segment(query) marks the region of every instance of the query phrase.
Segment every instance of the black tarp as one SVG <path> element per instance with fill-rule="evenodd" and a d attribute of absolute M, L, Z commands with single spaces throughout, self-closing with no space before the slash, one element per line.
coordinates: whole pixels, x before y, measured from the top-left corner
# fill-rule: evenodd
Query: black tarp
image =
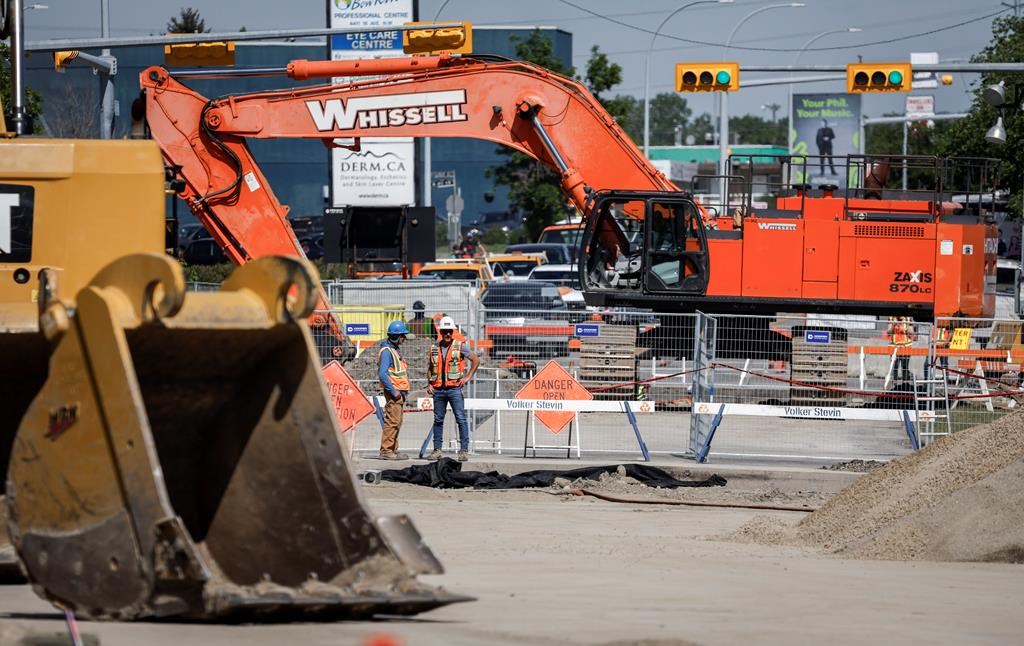
<path fill-rule="evenodd" d="M 509 476 L 498 472 L 461 471 L 462 463 L 450 458 L 442 458 L 436 462 L 399 469 L 383 470 L 380 477 L 384 480 L 440 488 L 512 489 L 551 486 L 557 477 L 572 480 L 583 478 L 597 481 L 603 473 L 615 474 L 621 465 L 598 466 L 567 470 L 535 470 Z M 724 486 L 727 480 L 715 473 L 703 480 L 678 480 L 662 469 L 642 464 L 626 464 L 621 466 L 627 475 L 650 487 L 671 488 Z"/>

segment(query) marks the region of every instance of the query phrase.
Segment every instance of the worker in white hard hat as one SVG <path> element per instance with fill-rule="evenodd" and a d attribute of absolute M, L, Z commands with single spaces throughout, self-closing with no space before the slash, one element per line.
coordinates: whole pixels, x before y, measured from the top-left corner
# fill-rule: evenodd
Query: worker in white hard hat
<path fill-rule="evenodd" d="M 433 451 L 429 456 L 429 460 L 439 460 L 442 456 L 443 432 L 444 422 L 448 405 L 450 405 L 459 430 L 459 442 L 458 461 L 468 461 L 469 445 L 469 434 L 462 386 L 471 380 L 479 366 L 479 358 L 471 352 L 466 344 L 455 338 L 456 326 L 453 319 L 448 316 L 443 316 L 437 325 L 441 338 L 430 347 L 428 370 L 428 394 L 433 396 L 434 421 L 433 426 Z M 468 371 L 466 365 L 468 359 L 469 364 Z"/>

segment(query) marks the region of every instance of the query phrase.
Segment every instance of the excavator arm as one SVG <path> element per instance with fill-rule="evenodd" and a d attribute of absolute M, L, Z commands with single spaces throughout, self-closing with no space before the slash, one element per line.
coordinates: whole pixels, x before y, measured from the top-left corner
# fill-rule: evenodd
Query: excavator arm
<path fill-rule="evenodd" d="M 285 138 L 318 138 L 328 146 L 359 150 L 363 137 L 458 137 L 488 140 L 529 155 L 559 172 L 561 189 L 584 217 L 618 193 L 644 193 L 642 198 L 620 201 L 616 208 L 632 220 L 644 220 L 657 196 L 682 197 L 677 187 L 655 169 L 593 95 L 579 83 L 528 63 L 494 58 L 471 58 L 444 55 L 353 61 L 294 61 L 274 73 L 295 80 L 347 78 L 347 83 L 255 92 L 209 99 L 193 91 L 159 66 L 142 71 L 140 79 L 146 98 L 146 118 L 153 138 L 159 143 L 168 164 L 179 168 L 186 187 L 180 194 L 233 261 L 240 264 L 268 254 L 303 255 L 286 219 L 287 210 L 276 198 L 246 144 L 248 139 Z M 706 256 L 696 266 L 678 270 L 680 274 L 707 274 Z M 329 310 L 326 294 L 320 292 L 317 310 Z M 596 261 L 589 257 L 580 270 L 591 271 Z M 332 315 L 328 322 L 339 337 L 339 322 Z M 626 254 L 628 245 L 623 241 L 610 246 Z M 697 246 L 704 249 L 703 225 Z M 708 215 L 696 204 L 704 222 Z"/>

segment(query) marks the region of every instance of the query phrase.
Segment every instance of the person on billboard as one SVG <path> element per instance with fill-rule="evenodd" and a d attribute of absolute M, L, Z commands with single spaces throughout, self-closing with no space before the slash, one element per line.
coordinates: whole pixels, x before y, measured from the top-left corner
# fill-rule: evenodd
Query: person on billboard
<path fill-rule="evenodd" d="M 834 165 L 833 154 L 833 141 L 835 138 L 835 134 L 833 130 L 829 125 L 827 119 L 821 119 L 821 125 L 816 134 L 816 143 L 819 155 L 820 174 L 825 175 L 825 161 L 827 157 L 832 177 L 837 175 Z"/>

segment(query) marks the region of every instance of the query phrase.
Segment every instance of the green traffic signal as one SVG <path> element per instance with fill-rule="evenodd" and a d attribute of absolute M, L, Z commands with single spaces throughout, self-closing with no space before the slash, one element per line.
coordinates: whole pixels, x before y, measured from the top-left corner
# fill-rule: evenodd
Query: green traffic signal
<path fill-rule="evenodd" d="M 903 82 L 903 75 L 900 71 L 896 70 L 891 70 L 888 76 L 889 83 L 893 85 L 901 85 Z"/>
<path fill-rule="evenodd" d="M 719 70 L 716 75 L 716 83 L 722 85 L 728 85 L 731 80 L 731 76 L 728 71 L 724 70 Z"/>

